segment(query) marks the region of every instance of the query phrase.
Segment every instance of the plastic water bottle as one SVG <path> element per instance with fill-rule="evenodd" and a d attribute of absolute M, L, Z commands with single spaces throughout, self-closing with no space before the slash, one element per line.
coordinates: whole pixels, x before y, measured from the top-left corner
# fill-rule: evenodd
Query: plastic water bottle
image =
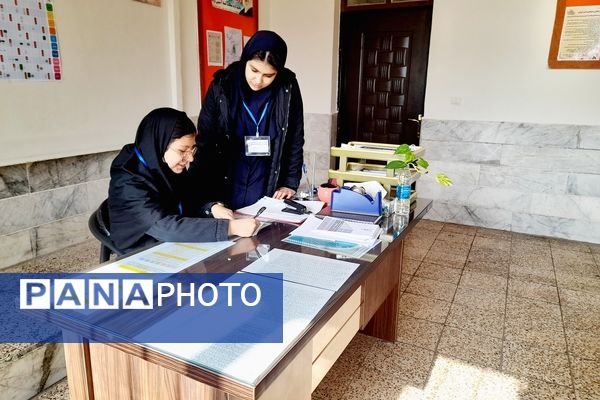
<path fill-rule="evenodd" d="M 393 204 L 393 213 L 395 214 L 404 215 L 408 216 L 410 212 L 410 197 L 411 193 L 410 178 L 410 170 L 406 169 L 399 171 L 398 182 L 396 189 L 396 197 Z"/>

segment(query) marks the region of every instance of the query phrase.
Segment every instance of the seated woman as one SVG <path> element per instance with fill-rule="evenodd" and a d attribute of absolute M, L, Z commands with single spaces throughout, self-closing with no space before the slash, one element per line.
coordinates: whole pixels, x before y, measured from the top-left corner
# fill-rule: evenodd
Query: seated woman
<path fill-rule="evenodd" d="M 134 144 L 125 145 L 113 162 L 110 171 L 111 176 L 108 201 L 111 237 L 117 246 L 126 253 L 159 241 L 198 242 L 227 240 L 230 235 L 250 237 L 259 225 L 255 219 L 233 219 L 233 212 L 219 203 L 199 204 L 193 190 L 199 190 L 188 183 L 187 176 L 187 167 L 194 157 L 195 151 L 196 128 L 184 112 L 169 108 L 160 108 L 152 111 L 143 119 L 138 128 Z"/>

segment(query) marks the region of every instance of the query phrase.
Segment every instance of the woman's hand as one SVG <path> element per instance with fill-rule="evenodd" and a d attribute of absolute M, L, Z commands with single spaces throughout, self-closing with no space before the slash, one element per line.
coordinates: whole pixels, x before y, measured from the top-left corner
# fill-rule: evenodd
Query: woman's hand
<path fill-rule="evenodd" d="M 260 222 L 255 219 L 252 218 L 248 219 L 238 219 L 229 221 L 228 234 L 243 237 L 248 237 L 252 236 L 259 226 Z"/>
<path fill-rule="evenodd" d="M 279 187 L 275 192 L 273 196 L 274 199 L 288 199 L 293 197 L 296 193 L 296 191 L 286 187 Z"/>
<path fill-rule="evenodd" d="M 215 203 L 211 208 L 211 212 L 214 218 L 221 219 L 233 220 L 234 219 L 233 215 L 233 211 L 225 207 L 221 204 L 219 203 Z"/>

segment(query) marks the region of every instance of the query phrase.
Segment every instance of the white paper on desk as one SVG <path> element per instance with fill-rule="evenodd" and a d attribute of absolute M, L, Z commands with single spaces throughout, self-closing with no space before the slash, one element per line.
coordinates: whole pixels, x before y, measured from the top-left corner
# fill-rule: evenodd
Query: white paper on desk
<path fill-rule="evenodd" d="M 299 236 L 311 238 L 333 240 L 348 242 L 370 247 L 375 244 L 381 232 L 381 228 L 375 224 L 366 224 L 359 222 L 354 222 L 332 217 L 326 217 L 322 219 L 312 216 L 311 216 L 300 226 L 291 232 L 289 236 Z"/>
<path fill-rule="evenodd" d="M 163 243 L 141 252 L 88 272 L 97 273 L 176 273 L 197 263 L 233 245 L 233 241 L 224 241 L 222 242 L 198 243 L 183 243 L 169 242 Z"/>
<path fill-rule="evenodd" d="M 256 385 L 270 370 L 288 348 L 305 329 L 334 293 L 333 291 L 283 281 L 283 343 L 225 343 L 221 344 L 185 343 L 180 344 L 174 343 L 150 344 L 150 346 L 160 351 L 168 353 L 185 361 L 230 377 L 250 385 Z"/>
<path fill-rule="evenodd" d="M 284 222 L 299 223 L 303 222 L 307 218 L 309 214 L 298 215 L 296 214 L 284 212 L 282 210 L 287 207 L 283 200 L 279 200 L 268 197 L 265 196 L 255 203 L 251 205 L 236 210 L 237 213 L 253 216 L 258 212 L 261 207 L 266 207 L 265 211 L 261 213 L 259 219 L 271 220 Z M 310 213 L 315 214 L 319 212 L 323 207 L 325 203 L 318 201 L 296 201 L 299 203 L 305 205 Z"/>
<path fill-rule="evenodd" d="M 258 274 L 265 273 L 283 273 L 283 280 L 293 282 L 329 290 L 336 291 L 340 288 L 358 267 L 359 264 L 306 254 L 278 249 L 273 249 L 268 253 L 268 257 L 264 257 L 255 261 L 241 271 Z"/>

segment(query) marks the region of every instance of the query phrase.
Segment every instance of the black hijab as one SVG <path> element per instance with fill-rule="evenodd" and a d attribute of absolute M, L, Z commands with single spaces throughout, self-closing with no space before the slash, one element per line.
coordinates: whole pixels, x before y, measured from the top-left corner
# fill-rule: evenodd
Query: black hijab
<path fill-rule="evenodd" d="M 172 140 L 179 138 L 188 134 L 196 134 L 196 129 L 193 123 L 184 112 L 169 108 L 159 108 L 152 111 L 144 117 L 139 126 L 136 135 L 134 143 L 137 157 L 154 179 L 156 184 L 162 189 L 177 193 L 180 189 L 181 174 L 174 173 L 163 160 L 163 156 Z"/>

